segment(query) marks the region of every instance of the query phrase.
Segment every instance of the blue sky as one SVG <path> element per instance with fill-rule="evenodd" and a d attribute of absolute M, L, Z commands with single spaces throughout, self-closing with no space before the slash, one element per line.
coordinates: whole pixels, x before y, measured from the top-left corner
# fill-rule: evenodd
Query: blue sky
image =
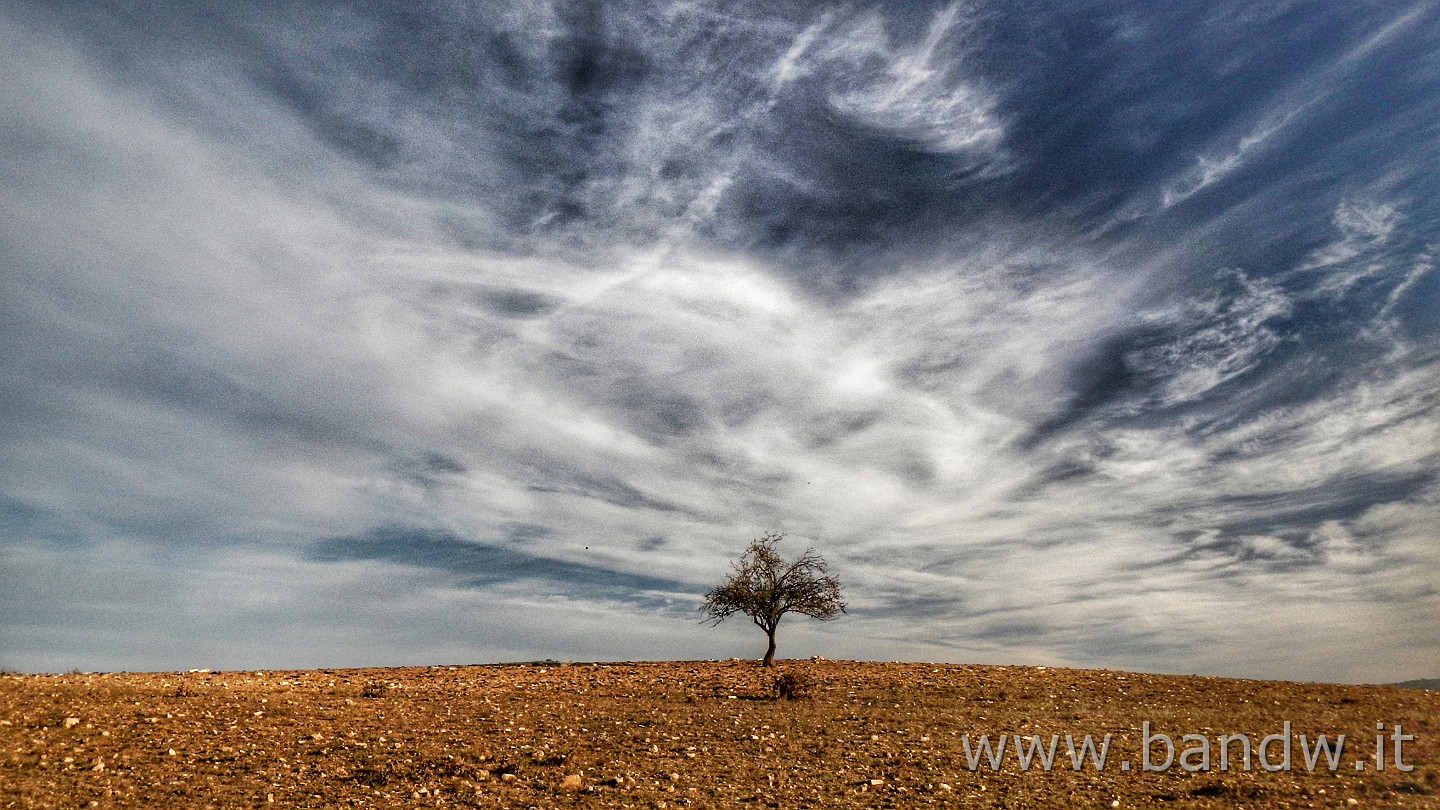
<path fill-rule="evenodd" d="M 765 639 L 745 622 L 702 628 L 695 608 L 751 537 L 781 530 L 792 554 L 815 545 L 842 580 L 851 608 L 842 622 L 782 624 L 779 655 L 1064 665 L 1307 680 L 1389 681 L 1440 674 L 1440 172 L 1440 7 L 1435 3 L 1174 3 L 440 2 L 276 3 L 8 3 L 0 14 L 0 647 L 0 665 L 25 670 L 239 668 L 758 656 Z"/>

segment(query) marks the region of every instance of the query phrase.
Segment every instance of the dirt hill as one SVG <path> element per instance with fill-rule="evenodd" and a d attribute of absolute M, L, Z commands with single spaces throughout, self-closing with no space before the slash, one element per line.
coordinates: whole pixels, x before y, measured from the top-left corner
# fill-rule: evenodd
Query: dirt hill
<path fill-rule="evenodd" d="M 795 700 L 775 698 L 775 675 L 747 662 L 481 666 L 275 672 L 28 675 L 0 676 L 0 807 L 809 807 L 1057 807 L 1440 808 L 1440 693 L 1391 688 L 1251 681 L 1044 668 L 815 661 L 780 663 Z M 1344 734 L 1333 771 L 1319 737 L 1333 747 Z M 1231 738 L 1222 770 L 1220 738 Z M 1103 768 L 1095 761 L 1109 734 Z"/>

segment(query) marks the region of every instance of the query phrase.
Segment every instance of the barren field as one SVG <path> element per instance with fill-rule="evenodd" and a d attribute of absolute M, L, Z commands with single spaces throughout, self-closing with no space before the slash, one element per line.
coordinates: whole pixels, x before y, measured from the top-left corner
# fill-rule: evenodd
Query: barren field
<path fill-rule="evenodd" d="M 0 807 L 746 807 L 868 806 L 1038 807 L 1440 807 L 1440 692 L 1019 667 L 790 661 L 777 668 L 809 682 L 809 695 L 795 700 L 774 698 L 774 673 L 735 662 L 481 666 L 273 672 L 17 675 L 0 676 Z M 1024 771 L 1012 738 L 995 770 L 977 747 L 979 735 L 1003 735 L 1058 744 L 1050 770 L 1036 757 Z M 1285 722 L 1290 722 L 1290 766 L 1267 771 L 1255 750 L 1247 771 L 1238 739 L 1229 744 L 1228 769 L 1220 770 L 1219 737 L 1245 734 L 1254 749 L 1270 734 L 1266 763 L 1280 766 Z M 1167 771 L 1145 772 L 1142 757 L 1144 723 L 1175 743 L 1175 760 Z M 1302 747 L 1321 735 L 1347 737 L 1336 768 L 1308 769 Z M 1103 770 L 1088 754 L 1076 771 L 1064 737 L 1112 736 Z M 1209 739 L 1209 767 L 1193 752 L 1181 768 L 1180 752 L 1200 746 L 1188 733 Z M 1164 742 L 1151 746 L 1151 768 L 1166 760 Z M 1377 769 L 1376 736 L 1382 737 L 1384 770 Z M 1406 736 L 1396 760 L 1396 725 Z"/>

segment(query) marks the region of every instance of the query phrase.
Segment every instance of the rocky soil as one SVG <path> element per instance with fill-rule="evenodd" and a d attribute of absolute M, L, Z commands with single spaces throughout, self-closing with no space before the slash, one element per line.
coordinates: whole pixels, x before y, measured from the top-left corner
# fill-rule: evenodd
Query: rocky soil
<path fill-rule="evenodd" d="M 750 662 L 530 665 L 341 670 L 0 676 L 0 807 L 253 808 L 288 807 L 893 807 L 1440 808 L 1440 693 L 1390 688 L 1248 681 L 1045 668 L 814 661 L 780 663 L 804 697 L 775 698 L 775 676 Z M 1219 770 L 1218 737 L 1246 734 L 1254 746 L 1291 723 L 1290 769 L 1243 768 L 1238 741 L 1231 743 L 1228 770 Z M 1011 740 L 996 771 L 982 754 L 977 769 L 969 766 L 980 735 L 1058 738 L 1057 760 L 1048 772 L 1036 759 L 1023 771 Z M 1141 748 L 1145 722 L 1185 751 L 1187 733 L 1210 739 L 1212 761 L 1202 769 L 1198 753 L 1162 772 L 1144 772 Z M 1348 740 L 1337 769 L 1307 770 L 1298 738 L 1344 734 Z M 1104 770 L 1089 759 L 1076 771 L 1064 744 L 1066 735 L 1113 735 Z M 1385 770 L 1376 770 L 1376 733 L 1384 737 Z M 1392 736 L 1398 724 L 1407 736 L 1397 763 Z M 1279 738 L 1267 748 L 1271 765 L 1281 762 Z M 1155 744 L 1152 765 L 1165 759 L 1164 745 Z"/>

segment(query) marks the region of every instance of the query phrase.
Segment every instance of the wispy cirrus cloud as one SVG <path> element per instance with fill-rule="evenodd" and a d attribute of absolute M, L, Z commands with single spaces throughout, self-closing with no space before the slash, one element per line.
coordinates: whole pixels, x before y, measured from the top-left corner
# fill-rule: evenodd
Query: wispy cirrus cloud
<path fill-rule="evenodd" d="M 1125 49 L 1175 31 L 1165 15 L 1073 29 L 1095 81 L 1076 79 L 1059 40 L 1036 40 L 1032 74 L 1003 75 L 1006 37 L 1036 22 L 980 7 L 736 9 L 697 2 L 599 9 L 569 4 L 375 10 L 284 6 L 245 17 L 205 5 L 170 19 L 163 38 L 122 20 L 17 7 L 0 17 L 7 137 L 3 173 L 3 515 L 2 663 L 23 668 L 326 665 L 518 658 L 645 658 L 745 654 L 744 629 L 696 638 L 689 612 L 748 537 L 773 528 L 815 544 L 836 564 L 853 606 L 845 624 L 793 629 L 796 654 L 1089 664 L 1266 676 L 1377 680 L 1424 675 L 1437 650 L 1419 629 L 1436 620 L 1437 333 L 1427 326 L 1435 223 L 1421 166 L 1423 98 L 1400 104 L 1383 128 L 1419 138 L 1366 162 L 1368 134 L 1352 129 L 1302 161 L 1345 97 L 1281 117 L 1225 109 L 1233 92 L 1146 67 L 1169 52 Z M 1237 37 L 1182 56 L 1220 77 L 1245 75 L 1280 18 L 1217 16 Z M 1159 129 L 1118 157 L 1073 99 Z M 1418 12 L 1363 57 L 1395 71 L 1429 18 Z M 1327 25 L 1306 34 L 1311 59 L 1345 61 L 1358 45 Z M 1310 643 L 1282 656 L 1262 642 L 1261 624 Z M 1214 173 L 1188 176 L 1196 148 L 1218 148 Z M 1161 189 L 1193 199 L 1132 214 Z M 262 644 L 254 629 L 282 614 L 288 623 Z M 1152 82 L 1132 91 L 1104 78 L 1134 74 Z M 1296 98 L 1283 75 L 1265 98 Z M 1347 618 L 1316 623 L 1316 600 Z"/>

